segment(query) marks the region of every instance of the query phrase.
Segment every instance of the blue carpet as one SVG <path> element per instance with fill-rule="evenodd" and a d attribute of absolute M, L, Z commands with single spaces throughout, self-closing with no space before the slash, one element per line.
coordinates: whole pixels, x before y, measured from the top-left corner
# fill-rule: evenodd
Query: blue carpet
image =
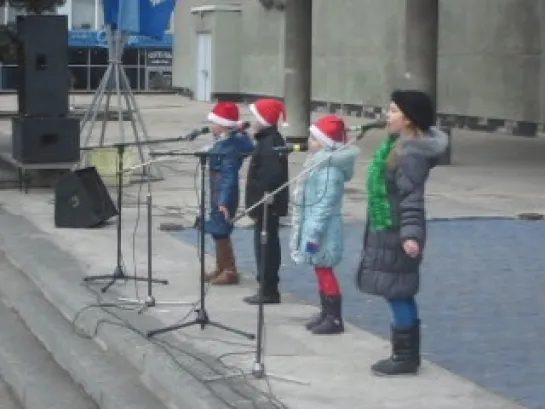
<path fill-rule="evenodd" d="M 423 326 L 423 351 L 428 359 L 492 390 L 519 401 L 531 409 L 545 409 L 545 264 L 545 222 L 504 219 L 470 219 L 434 220 L 429 223 L 429 241 L 423 266 L 421 291 L 418 298 Z M 383 299 L 362 295 L 355 289 L 353 282 L 361 247 L 363 225 L 354 223 L 345 225 L 345 261 L 336 269 L 344 290 L 344 309 L 346 319 L 356 325 L 384 337 L 388 337 L 390 316 Z M 287 247 L 290 228 L 282 228 L 281 233 L 283 251 L 282 290 L 291 292 L 307 302 L 317 303 L 316 284 L 312 270 L 308 267 L 295 265 L 289 258 Z M 253 251 L 253 229 L 236 229 L 233 235 L 239 269 L 255 274 L 255 265 Z M 197 244 L 197 231 L 189 229 L 172 234 L 190 244 Z M 207 237 L 207 249 L 212 250 L 212 242 Z"/>

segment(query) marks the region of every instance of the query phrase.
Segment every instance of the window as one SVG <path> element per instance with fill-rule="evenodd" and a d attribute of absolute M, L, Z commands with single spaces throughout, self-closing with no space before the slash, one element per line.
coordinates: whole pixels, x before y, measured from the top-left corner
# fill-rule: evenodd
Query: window
<path fill-rule="evenodd" d="M 103 67 L 91 67 L 90 76 L 90 84 L 89 84 L 91 89 L 96 90 L 98 87 L 106 71 L 106 66 L 101 66 Z"/>
<path fill-rule="evenodd" d="M 70 71 L 72 79 L 72 89 L 77 90 L 85 90 L 89 89 L 89 81 L 88 77 L 89 73 L 89 67 L 70 67 Z"/>
<path fill-rule="evenodd" d="M 69 58 L 69 64 L 72 65 L 88 65 L 89 63 L 89 49 L 85 48 L 69 48 L 68 54 Z"/>
<path fill-rule="evenodd" d="M 122 59 L 122 63 L 125 65 L 130 66 L 137 66 L 138 64 L 139 58 L 138 51 L 140 51 L 136 48 L 126 48 L 123 53 Z"/>
<path fill-rule="evenodd" d="M 95 24 L 96 0 L 72 0 L 72 11 L 71 15 L 72 25 L 72 29 L 95 29 Z"/>
<path fill-rule="evenodd" d="M 105 48 L 92 48 L 90 51 L 90 64 L 93 65 L 107 65 L 108 63 L 108 50 Z"/>

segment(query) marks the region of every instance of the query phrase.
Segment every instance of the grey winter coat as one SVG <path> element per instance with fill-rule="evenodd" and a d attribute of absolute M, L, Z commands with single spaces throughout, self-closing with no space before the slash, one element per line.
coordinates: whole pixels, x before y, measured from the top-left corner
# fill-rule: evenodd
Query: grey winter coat
<path fill-rule="evenodd" d="M 448 143 L 448 136 L 436 128 L 431 128 L 427 134 L 417 139 L 401 136 L 395 147 L 399 156 L 396 166 L 388 169 L 386 173 L 388 194 L 394 227 L 386 230 L 374 231 L 365 226 L 362 256 L 357 274 L 357 284 L 361 292 L 382 296 L 388 299 L 405 299 L 413 296 L 419 291 L 419 270 L 426 241 L 425 184 L 430 171 L 436 164 L 437 158 L 446 150 Z M 407 256 L 402 247 L 403 241 L 412 239 L 418 242 L 421 250 L 420 256 L 414 258 Z"/>

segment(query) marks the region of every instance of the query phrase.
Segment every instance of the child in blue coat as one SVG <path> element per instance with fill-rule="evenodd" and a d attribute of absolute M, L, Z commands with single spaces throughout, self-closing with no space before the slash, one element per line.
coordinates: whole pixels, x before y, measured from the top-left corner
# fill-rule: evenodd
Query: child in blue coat
<path fill-rule="evenodd" d="M 345 123 L 340 117 L 327 114 L 310 127 L 309 146 L 311 153 L 305 163 L 304 169 L 312 169 L 300 179 L 294 192 L 293 227 L 290 245 L 292 257 L 296 263 L 305 263 L 313 266 L 316 274 L 321 302 L 321 313 L 306 324 L 306 328 L 316 334 L 335 334 L 345 332 L 341 311 L 341 294 L 340 287 L 333 268 L 340 263 L 343 252 L 343 227 L 342 208 L 345 183 L 351 179 L 354 173 L 355 163 L 359 150 L 355 147 L 344 147 L 347 140 Z"/>
<path fill-rule="evenodd" d="M 239 172 L 245 156 L 253 151 L 253 143 L 247 133 L 239 128 L 239 110 L 236 104 L 232 102 L 227 101 L 218 103 L 208 115 L 208 119 L 211 123 L 211 131 L 214 137 L 214 144 L 208 152 L 209 158 L 209 210 L 209 216 L 205 223 L 205 231 L 213 237 L 216 248 L 216 269 L 205 276 L 205 280 L 217 285 L 231 285 L 239 283 L 239 279 L 231 237 L 233 226 L 229 220 L 235 216 L 239 203 L 240 190 L 239 185 Z"/>

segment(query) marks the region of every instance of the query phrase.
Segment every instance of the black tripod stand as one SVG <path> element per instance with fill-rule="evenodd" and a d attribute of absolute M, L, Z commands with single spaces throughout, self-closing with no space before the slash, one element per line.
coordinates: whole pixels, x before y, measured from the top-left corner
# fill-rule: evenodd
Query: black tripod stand
<path fill-rule="evenodd" d="M 151 165 L 155 162 L 151 160 L 143 164 L 126 169 L 124 171 L 132 170 L 140 167 L 144 169 L 144 173 L 147 175 L 147 193 L 146 198 L 147 220 L 147 292 L 147 296 L 145 300 L 126 298 L 119 298 L 123 305 L 140 305 L 142 306 L 138 311 L 138 315 L 150 308 L 160 306 L 180 306 L 193 305 L 193 302 L 175 301 L 163 301 L 157 302 L 153 293 L 153 274 L 152 255 L 153 251 L 152 238 L 152 224 L 153 212 L 151 181 Z"/>
<path fill-rule="evenodd" d="M 259 285 L 258 294 L 259 300 L 258 307 L 257 330 L 257 335 L 255 357 L 251 370 L 249 373 L 257 379 L 262 379 L 268 377 L 287 382 L 303 385 L 308 385 L 308 383 L 282 376 L 266 373 L 263 357 L 264 309 L 263 299 L 265 284 L 264 276 L 267 265 L 268 239 L 267 227 L 269 215 L 269 207 L 273 202 L 275 194 L 288 186 L 289 182 L 271 194 L 266 193 L 261 201 L 251 208 L 246 210 L 245 214 L 262 203 L 262 224 L 260 238 L 261 256 L 259 266 Z M 245 372 L 236 372 L 236 373 L 205 378 L 207 382 L 244 376 L 248 374 Z M 243 215 L 232 220 L 234 222 L 240 219 Z"/>
<path fill-rule="evenodd" d="M 168 284 L 168 280 L 158 279 L 154 279 L 147 277 L 129 276 L 125 274 L 125 268 L 123 264 L 122 247 L 122 206 L 123 184 L 123 176 L 124 172 L 123 165 L 123 156 L 125 151 L 125 147 L 129 145 L 134 145 L 134 143 L 121 143 L 112 145 L 117 149 L 117 170 L 116 174 L 117 178 L 117 232 L 117 255 L 116 266 L 112 275 L 102 275 L 88 276 L 84 278 L 84 282 L 89 282 L 106 280 L 110 280 L 101 290 L 102 293 L 106 292 L 118 280 L 122 280 L 126 281 L 130 280 L 137 281 L 148 281 L 150 286 L 151 283 Z M 94 149 L 95 147 L 87 149 Z"/>
<path fill-rule="evenodd" d="M 200 307 L 196 310 L 197 316 L 193 321 L 188 322 L 148 331 L 145 335 L 149 338 L 156 335 L 188 327 L 195 325 L 199 325 L 202 331 L 208 325 L 243 336 L 249 339 L 255 339 L 255 335 L 236 329 L 229 327 L 217 322 L 210 320 L 205 307 L 205 222 L 205 214 L 206 210 L 205 203 L 205 181 L 206 163 L 208 155 L 216 155 L 216 153 L 200 152 L 190 153 L 172 152 L 164 154 L 170 156 L 176 156 L 193 155 L 199 157 L 200 171 L 200 194 L 199 215 L 200 251 L 199 255 L 200 261 Z M 158 152 L 153 155 L 157 156 Z"/>

